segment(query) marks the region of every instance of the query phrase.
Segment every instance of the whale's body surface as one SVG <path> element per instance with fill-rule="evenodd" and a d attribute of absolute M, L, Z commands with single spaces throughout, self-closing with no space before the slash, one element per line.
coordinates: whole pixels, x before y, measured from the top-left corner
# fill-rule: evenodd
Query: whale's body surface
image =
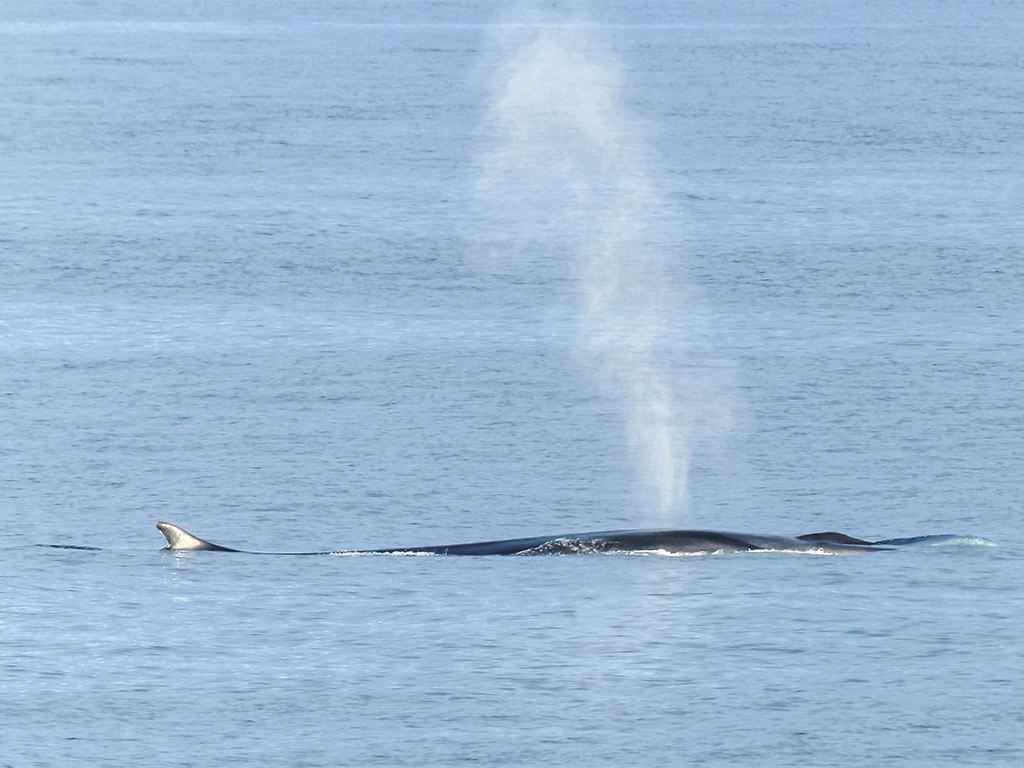
<path fill-rule="evenodd" d="M 763 551 L 790 552 L 813 554 L 856 554 L 889 549 L 896 546 L 933 540 L 937 543 L 958 538 L 953 536 L 932 536 L 876 541 L 867 541 L 836 532 L 823 532 L 791 537 L 724 532 L 711 530 L 620 530 L 496 540 L 435 546 L 307 552 L 255 552 L 224 547 L 199 538 L 170 523 L 160 522 L 156 525 L 168 541 L 165 549 L 177 551 L 216 551 L 255 554 L 326 555 L 432 555 L 465 556 L 611 553 L 641 553 L 675 555 L 692 555 Z"/>
<path fill-rule="evenodd" d="M 483 555 L 617 553 L 705 554 L 751 551 L 775 551 L 818 552 L 836 554 L 852 554 L 875 548 L 873 544 L 845 537 L 837 540 L 743 534 L 706 530 L 620 530 L 533 537 L 458 544 L 373 551 L 375 553 L 459 555 Z"/>

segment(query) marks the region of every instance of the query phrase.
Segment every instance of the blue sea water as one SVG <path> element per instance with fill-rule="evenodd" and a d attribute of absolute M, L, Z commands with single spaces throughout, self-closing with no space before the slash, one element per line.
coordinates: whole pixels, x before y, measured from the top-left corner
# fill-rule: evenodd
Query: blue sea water
<path fill-rule="evenodd" d="M 1017 2 L 606 2 L 503 5 L 479 2 L 20 2 L 0 7 L 0 521 L 0 765 L 542 765 L 1017 765 L 1024 759 L 1021 486 L 1024 475 L 1024 252 L 1024 6 Z M 766 553 L 714 557 L 304 558 L 161 552 L 160 518 L 229 547 L 285 551 L 406 546 L 626 527 L 698 527 L 783 535 L 835 529 L 868 539 L 959 532 L 998 544 L 916 548 L 841 559 Z"/>

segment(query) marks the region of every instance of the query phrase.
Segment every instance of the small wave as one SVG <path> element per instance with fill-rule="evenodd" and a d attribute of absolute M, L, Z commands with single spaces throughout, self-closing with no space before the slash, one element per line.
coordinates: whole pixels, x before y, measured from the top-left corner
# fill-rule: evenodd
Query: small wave
<path fill-rule="evenodd" d="M 997 547 L 997 543 L 978 536 L 951 534 L 939 534 L 914 537 L 887 539 L 876 543 L 883 546 L 974 546 Z"/>
<path fill-rule="evenodd" d="M 328 552 L 323 554 L 336 557 L 434 557 L 438 555 L 434 552 L 412 551 L 338 551 L 334 552 Z"/>
<path fill-rule="evenodd" d="M 726 550 L 684 552 L 674 551 L 676 552 L 663 549 L 649 549 L 645 550 L 611 552 L 607 554 L 618 554 L 630 556 L 646 556 L 669 557 L 704 557 L 704 556 L 725 554 Z"/>
<path fill-rule="evenodd" d="M 611 552 L 605 553 L 611 555 L 627 555 L 630 557 L 710 557 L 714 555 L 739 554 L 743 554 L 722 549 L 718 549 L 712 552 L 705 550 L 698 552 L 675 552 L 665 549 L 638 549 L 618 552 Z"/>
<path fill-rule="evenodd" d="M 981 537 L 973 536 L 952 536 L 947 538 L 938 540 L 930 543 L 929 546 L 969 546 L 998 547 L 997 543 Z"/>
<path fill-rule="evenodd" d="M 779 554 L 789 554 L 819 556 L 844 556 L 865 554 L 876 550 L 870 547 L 852 547 L 841 549 L 811 548 L 809 549 L 788 549 L 784 548 L 774 549 L 764 549 L 750 550 L 749 554 L 762 554 L 766 553 Z"/>

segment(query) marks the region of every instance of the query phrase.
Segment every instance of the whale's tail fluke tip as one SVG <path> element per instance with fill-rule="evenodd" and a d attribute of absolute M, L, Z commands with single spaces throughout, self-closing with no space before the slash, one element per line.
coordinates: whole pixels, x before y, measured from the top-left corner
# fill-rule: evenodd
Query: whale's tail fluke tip
<path fill-rule="evenodd" d="M 191 534 L 180 527 L 166 522 L 156 522 L 156 528 L 165 536 L 167 543 L 166 550 L 183 551 L 205 550 L 214 551 L 236 551 L 206 541 Z"/>

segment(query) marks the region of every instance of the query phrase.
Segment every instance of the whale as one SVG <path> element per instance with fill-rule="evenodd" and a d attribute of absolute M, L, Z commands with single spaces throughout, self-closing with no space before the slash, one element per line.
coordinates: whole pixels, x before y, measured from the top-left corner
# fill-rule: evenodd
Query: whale
<path fill-rule="evenodd" d="M 177 525 L 162 521 L 155 524 L 166 540 L 165 550 L 180 552 L 207 551 L 263 555 L 430 555 L 453 556 L 608 554 L 706 555 L 746 552 L 780 552 L 825 555 L 851 555 L 890 550 L 898 546 L 960 542 L 970 538 L 947 534 L 869 541 L 833 531 L 791 536 L 761 535 L 705 530 L 646 529 L 604 531 L 495 540 L 431 546 L 301 552 L 278 552 L 243 550 L 215 544 L 192 534 Z"/>

